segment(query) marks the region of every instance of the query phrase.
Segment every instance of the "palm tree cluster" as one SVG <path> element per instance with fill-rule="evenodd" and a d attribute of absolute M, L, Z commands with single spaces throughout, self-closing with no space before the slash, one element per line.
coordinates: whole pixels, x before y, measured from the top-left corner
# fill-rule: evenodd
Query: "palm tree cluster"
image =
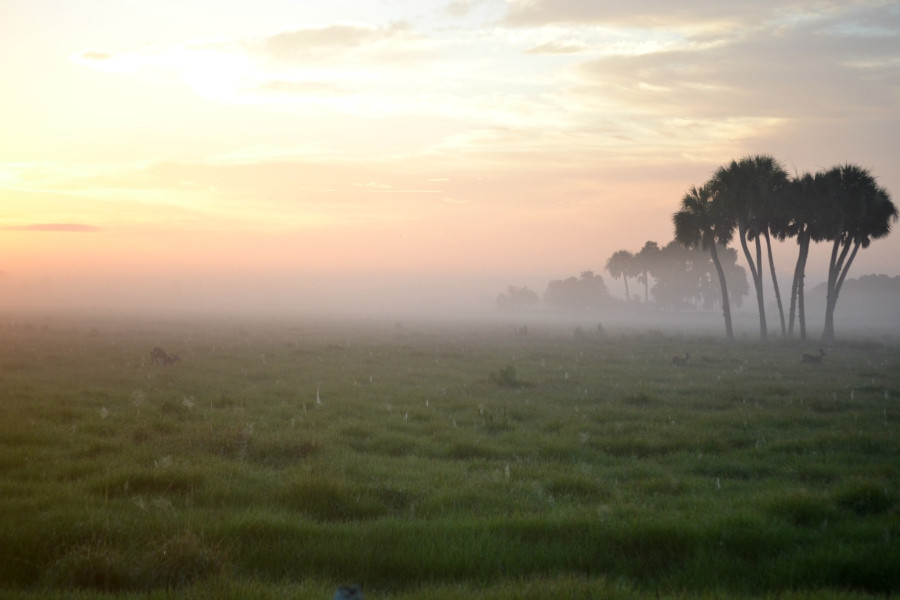
<path fill-rule="evenodd" d="M 657 243 L 649 240 L 640 251 L 636 254 L 626 250 L 617 251 L 609 258 L 606 264 L 606 269 L 616 281 L 620 277 L 624 278 L 626 301 L 631 301 L 628 285 L 628 280 L 631 276 L 644 285 L 644 302 L 649 301 L 649 275 L 656 264 L 661 251 Z"/>
<path fill-rule="evenodd" d="M 898 217 L 898 212 L 887 191 L 881 187 L 867 169 L 851 164 L 840 165 L 814 174 L 805 174 L 791 178 L 779 162 L 770 156 L 758 155 L 736 160 L 718 169 L 710 180 L 700 188 L 692 187 L 682 199 L 680 210 L 673 215 L 676 241 L 687 247 L 708 250 L 716 267 L 721 288 L 727 339 L 734 340 L 726 280 L 719 260 L 717 247 L 729 245 L 736 232 L 754 284 L 759 314 L 761 340 L 766 342 L 768 335 L 763 292 L 763 241 L 779 314 L 782 335 L 793 336 L 795 321 L 799 322 L 801 339 L 806 339 L 806 331 L 803 283 L 810 242 L 830 242 L 832 246 L 828 275 L 825 326 L 822 337 L 825 342 L 834 341 L 834 312 L 841 287 L 859 249 L 868 247 L 872 240 L 885 237 Z M 772 254 L 771 237 L 782 241 L 790 237 L 796 238 L 799 250 L 791 288 L 789 317 L 786 322 Z"/>
<path fill-rule="evenodd" d="M 721 297 L 718 291 L 719 281 L 709 253 L 698 247 L 688 249 L 674 240 L 661 247 L 656 241 L 648 241 L 639 252 L 633 253 L 627 250 L 616 251 L 607 261 L 606 270 L 616 279 L 623 278 L 627 303 L 640 302 L 639 295 L 630 296 L 628 283 L 629 277 L 643 284 L 643 303 L 648 304 L 652 295 L 657 307 L 677 310 L 684 307 L 701 306 L 708 310 L 721 301 Z M 720 246 L 717 251 L 725 277 L 728 281 L 730 302 L 739 305 L 749 289 L 744 268 L 736 264 L 737 252 L 733 249 Z M 651 278 L 656 281 L 650 286 Z"/>

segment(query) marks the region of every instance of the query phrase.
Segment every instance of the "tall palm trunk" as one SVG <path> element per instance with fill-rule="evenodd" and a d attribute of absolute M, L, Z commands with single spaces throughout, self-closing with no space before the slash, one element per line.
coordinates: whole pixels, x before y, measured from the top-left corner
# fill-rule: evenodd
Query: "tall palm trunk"
<path fill-rule="evenodd" d="M 760 324 L 760 338 L 762 342 L 766 342 L 768 338 L 763 292 L 763 282 L 759 271 L 757 265 L 761 263 L 761 244 L 758 235 L 755 239 L 756 245 L 756 261 L 754 261 L 747 244 L 746 237 L 746 226 L 739 223 L 739 235 L 741 246 L 748 264 L 756 291 Z"/>
<path fill-rule="evenodd" d="M 790 296 L 790 301 L 788 321 L 788 337 L 793 339 L 796 318 L 799 288 L 800 270 L 800 263 L 801 259 L 799 256 L 796 262 L 792 280 Z"/>
<path fill-rule="evenodd" d="M 832 251 L 827 288 L 825 324 L 822 339 L 826 342 L 833 342 L 835 338 L 834 333 L 834 313 L 839 294 L 847 274 L 861 244 L 859 241 L 845 241 L 843 245 L 839 239 L 834 242 Z M 842 248 L 839 256 L 838 247 Z"/>
<path fill-rule="evenodd" d="M 786 325 L 783 307 L 776 275 L 771 245 L 771 241 L 769 232 L 767 229 L 764 233 L 766 243 L 769 266 L 778 310 L 780 319 L 782 337 L 786 337 Z"/>
<path fill-rule="evenodd" d="M 722 296 L 722 301 L 723 311 L 726 329 L 726 337 L 728 342 L 733 342 L 734 340 L 730 303 L 724 271 L 717 253 L 716 244 L 711 244 L 710 249 L 711 257 L 714 263 L 717 273 L 719 279 Z"/>
<path fill-rule="evenodd" d="M 797 236 L 799 248 L 792 286 L 789 320 L 788 336 L 792 338 L 794 333 L 794 325 L 799 311 L 799 323 L 801 340 L 806 340 L 804 290 L 805 268 L 808 256 L 810 240 L 809 234 L 805 231 L 800 231 Z"/>

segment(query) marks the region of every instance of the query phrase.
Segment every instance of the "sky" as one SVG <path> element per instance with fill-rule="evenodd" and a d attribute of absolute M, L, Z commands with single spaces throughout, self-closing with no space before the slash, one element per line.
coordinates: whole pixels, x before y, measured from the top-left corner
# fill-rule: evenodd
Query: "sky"
<path fill-rule="evenodd" d="M 877 0 L 644 1 L 570 0 L 335 0 L 331 2 L 192 0 L 1 0 L 0 5 L 0 305 L 264 307 L 310 309 L 384 304 L 439 308 L 490 302 L 509 285 L 526 285 L 542 294 L 548 282 L 592 270 L 599 273 L 615 250 L 638 251 L 649 239 L 663 245 L 673 238 L 672 216 L 689 187 L 702 184 L 723 164 L 750 154 L 771 154 L 793 175 L 851 162 L 869 169 L 900 205 L 900 2 Z M 874 272 L 900 276 L 900 235 L 895 232 L 859 254 L 850 277 Z M 796 247 L 789 241 L 776 254 L 782 287 L 788 286 Z M 814 249 L 807 274 L 811 283 L 826 277 L 825 248 Z"/>

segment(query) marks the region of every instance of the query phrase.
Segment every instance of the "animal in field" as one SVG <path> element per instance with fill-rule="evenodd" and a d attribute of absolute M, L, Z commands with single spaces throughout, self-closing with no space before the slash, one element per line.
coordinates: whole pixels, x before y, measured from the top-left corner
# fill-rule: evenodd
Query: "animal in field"
<path fill-rule="evenodd" d="M 333 600 L 364 600 L 362 591 L 359 585 L 353 584 L 351 585 L 341 586 L 337 588 L 333 597 Z"/>
<path fill-rule="evenodd" d="M 685 352 L 684 356 L 675 356 L 671 359 L 674 366 L 687 366 L 690 361 L 690 356 L 689 352 Z"/>
<path fill-rule="evenodd" d="M 169 355 L 166 351 L 159 347 L 154 347 L 151 353 L 151 358 L 160 366 L 167 366 L 180 361 L 180 357 L 176 354 Z"/>
<path fill-rule="evenodd" d="M 826 355 L 823 349 L 819 349 L 819 355 L 804 353 L 802 354 L 801 363 L 816 364 L 821 364 L 823 359 Z"/>

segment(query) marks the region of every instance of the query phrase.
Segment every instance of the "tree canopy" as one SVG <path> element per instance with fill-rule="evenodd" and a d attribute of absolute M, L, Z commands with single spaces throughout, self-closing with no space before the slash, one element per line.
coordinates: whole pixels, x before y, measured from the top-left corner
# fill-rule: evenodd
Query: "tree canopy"
<path fill-rule="evenodd" d="M 859 249 L 868 247 L 872 240 L 888 235 L 899 215 L 887 192 L 866 169 L 848 163 L 813 175 L 807 174 L 790 179 L 780 163 L 770 156 L 758 155 L 732 161 L 719 169 L 704 186 L 691 188 L 683 198 L 681 208 L 673 217 L 676 241 L 688 248 L 701 247 L 709 251 L 718 273 L 728 338 L 733 339 L 726 281 L 716 247 L 728 245 L 736 231 L 755 286 L 760 324 L 760 340 L 765 341 L 768 335 L 763 288 L 762 240 L 766 244 L 768 264 L 784 336 L 793 334 L 794 306 L 800 309 L 801 336 L 805 337 L 805 321 L 803 305 L 803 281 L 810 242 L 832 242 L 828 278 L 824 341 L 834 340 L 834 309 L 842 284 Z M 781 240 L 796 236 L 799 249 L 791 290 L 790 330 L 786 326 L 771 246 L 771 236 Z"/>

